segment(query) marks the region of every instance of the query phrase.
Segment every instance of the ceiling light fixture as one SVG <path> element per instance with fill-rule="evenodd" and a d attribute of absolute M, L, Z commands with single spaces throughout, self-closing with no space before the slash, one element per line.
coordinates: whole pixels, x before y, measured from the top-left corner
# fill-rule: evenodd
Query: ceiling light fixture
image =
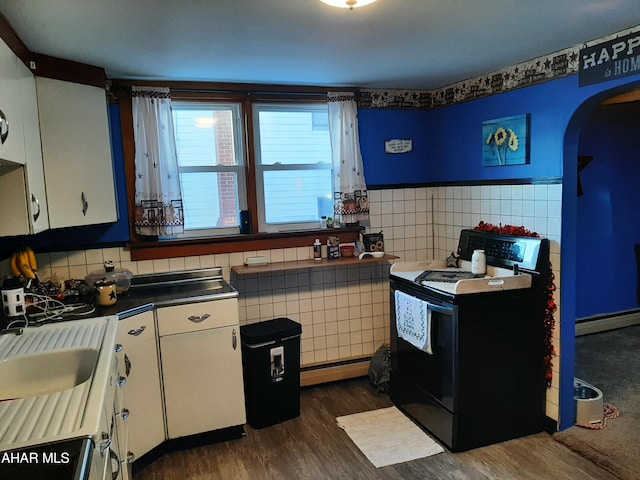
<path fill-rule="evenodd" d="M 324 3 L 331 6 L 342 8 L 349 8 L 350 10 L 370 4 L 377 0 L 320 0 Z"/>

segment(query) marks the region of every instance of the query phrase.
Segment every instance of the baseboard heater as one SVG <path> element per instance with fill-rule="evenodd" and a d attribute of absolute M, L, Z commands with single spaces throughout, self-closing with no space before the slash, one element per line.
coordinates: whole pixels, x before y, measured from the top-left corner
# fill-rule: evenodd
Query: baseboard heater
<path fill-rule="evenodd" d="M 575 335 L 578 336 L 606 331 L 640 324 L 640 309 L 635 309 L 609 314 L 588 317 L 576 320 L 576 331 Z"/>
<path fill-rule="evenodd" d="M 367 376 L 370 363 L 371 357 L 362 357 L 338 362 L 301 367 L 300 376 L 301 387 L 310 386 L 337 381 Z"/>

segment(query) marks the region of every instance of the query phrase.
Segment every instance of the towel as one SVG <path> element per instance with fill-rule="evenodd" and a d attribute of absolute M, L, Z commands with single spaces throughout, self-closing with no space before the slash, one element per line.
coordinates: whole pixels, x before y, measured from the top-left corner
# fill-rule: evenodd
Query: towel
<path fill-rule="evenodd" d="M 425 301 L 396 290 L 395 293 L 395 302 L 396 324 L 398 336 L 423 351 L 429 354 L 433 353 L 431 347 L 431 310 L 428 308 L 429 304 Z"/>

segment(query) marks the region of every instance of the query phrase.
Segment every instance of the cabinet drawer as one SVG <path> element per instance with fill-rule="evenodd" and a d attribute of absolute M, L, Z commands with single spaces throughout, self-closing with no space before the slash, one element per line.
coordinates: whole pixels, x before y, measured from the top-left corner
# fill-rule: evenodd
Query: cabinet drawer
<path fill-rule="evenodd" d="M 118 321 L 118 327 L 116 341 L 126 349 L 132 346 L 155 338 L 155 329 L 153 311 L 149 311 Z"/>
<path fill-rule="evenodd" d="M 235 325 L 239 325 L 239 316 L 237 298 L 228 299 L 204 302 L 199 302 L 183 305 L 167 307 L 162 307 L 157 309 L 158 330 L 159 335 L 163 336 Z"/>

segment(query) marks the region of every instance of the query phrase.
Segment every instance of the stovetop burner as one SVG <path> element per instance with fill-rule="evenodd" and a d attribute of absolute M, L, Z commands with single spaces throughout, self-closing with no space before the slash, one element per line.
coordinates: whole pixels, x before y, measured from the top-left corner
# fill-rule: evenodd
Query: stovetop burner
<path fill-rule="evenodd" d="M 428 282 L 436 282 L 455 283 L 460 280 L 473 278 L 476 276 L 470 272 L 464 271 L 455 271 L 433 270 L 426 270 L 415 278 L 415 281 L 419 283 Z"/>

